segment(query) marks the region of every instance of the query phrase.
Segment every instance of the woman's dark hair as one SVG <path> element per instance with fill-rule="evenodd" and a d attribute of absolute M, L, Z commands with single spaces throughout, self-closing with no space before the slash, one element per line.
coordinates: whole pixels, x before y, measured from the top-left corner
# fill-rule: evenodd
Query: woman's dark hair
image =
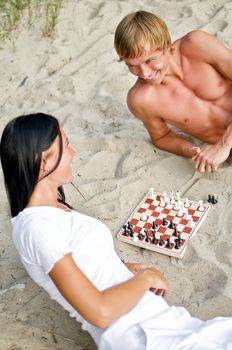
<path fill-rule="evenodd" d="M 44 176 L 47 176 L 55 170 L 59 164 L 62 154 L 62 140 L 59 123 L 57 119 L 50 115 L 42 113 L 25 115 L 20 116 L 10 121 L 6 126 L 1 137 L 0 152 L 1 161 L 6 189 L 10 205 L 12 217 L 16 216 L 19 212 L 25 208 L 33 192 L 35 187 L 39 180 L 39 175 L 41 162 L 42 152 L 48 149 L 57 137 L 59 137 L 59 156 L 56 165 Z M 58 193 L 59 201 L 65 202 L 65 195 L 62 187 L 58 187 Z"/>

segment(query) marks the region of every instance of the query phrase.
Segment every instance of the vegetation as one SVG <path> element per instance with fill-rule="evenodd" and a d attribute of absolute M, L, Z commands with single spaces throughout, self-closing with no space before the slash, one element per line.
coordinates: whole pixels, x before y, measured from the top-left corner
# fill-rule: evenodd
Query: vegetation
<path fill-rule="evenodd" d="M 39 19 L 43 19 L 43 26 L 42 31 L 43 35 L 51 37 L 57 24 L 58 19 L 63 0 L 0 0 L 0 41 L 12 38 L 12 32 L 16 30 L 22 21 L 29 27 L 36 21 Z"/>

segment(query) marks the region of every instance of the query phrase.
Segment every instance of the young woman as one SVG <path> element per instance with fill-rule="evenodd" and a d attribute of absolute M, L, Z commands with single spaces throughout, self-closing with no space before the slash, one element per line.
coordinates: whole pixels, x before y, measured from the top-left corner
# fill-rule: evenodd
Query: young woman
<path fill-rule="evenodd" d="M 105 225 L 92 218 L 74 211 L 66 202 L 62 185 L 73 182 L 72 161 L 76 153 L 70 145 L 67 137 L 56 119 L 49 115 L 40 113 L 17 117 L 9 122 L 3 131 L 0 147 L 1 160 L 12 217 L 13 239 L 23 264 L 33 280 L 42 287 L 78 321 L 82 323 L 82 327 L 89 332 L 100 350 L 118 349 L 122 350 L 165 349 L 202 349 L 232 349 L 232 318 L 218 318 L 207 322 L 191 317 L 185 309 L 167 305 L 163 298 L 167 291 L 167 285 L 162 272 L 144 265 L 124 264 L 115 253 L 111 234 Z"/>

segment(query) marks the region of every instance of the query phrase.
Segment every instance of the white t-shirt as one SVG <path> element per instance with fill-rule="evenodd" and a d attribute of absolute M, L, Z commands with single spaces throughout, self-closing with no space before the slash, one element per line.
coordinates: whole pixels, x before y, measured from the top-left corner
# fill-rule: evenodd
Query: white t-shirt
<path fill-rule="evenodd" d="M 22 262 L 28 273 L 34 281 L 48 292 L 51 298 L 55 300 L 60 304 L 69 312 L 71 317 L 75 317 L 78 321 L 82 323 L 82 328 L 88 331 L 97 343 L 102 331 L 87 322 L 64 298 L 58 290 L 48 274 L 56 263 L 66 254 L 71 253 L 78 266 L 96 286 L 100 290 L 127 279 L 132 275 L 114 252 L 112 236 L 108 228 L 98 220 L 74 211 L 68 212 L 58 208 L 46 206 L 26 208 L 11 220 L 13 228 L 13 240 Z M 110 268 L 109 261 L 118 266 L 120 270 Z"/>
<path fill-rule="evenodd" d="M 116 321 L 108 329 L 102 330 L 88 323 L 62 296 L 51 279 L 49 273 L 53 267 L 64 255 L 71 253 L 75 262 L 78 266 L 99 290 L 102 290 L 131 278 L 132 274 L 121 261 L 115 252 L 111 233 L 105 225 L 93 218 L 74 211 L 68 212 L 58 208 L 46 206 L 42 207 L 34 207 L 25 209 L 12 219 L 13 233 L 13 240 L 22 262 L 31 278 L 48 292 L 51 298 L 55 300 L 69 312 L 71 317 L 75 317 L 82 324 L 82 328 L 88 331 L 94 339 L 100 350 L 129 350 L 160 349 L 158 350 L 197 349 L 206 350 L 232 349 L 232 318 L 216 319 L 206 324 L 198 319 L 191 317 L 185 309 L 167 305 L 163 298 L 159 297 L 148 291 L 134 308 Z M 223 344 L 230 344 L 228 348 Z"/>

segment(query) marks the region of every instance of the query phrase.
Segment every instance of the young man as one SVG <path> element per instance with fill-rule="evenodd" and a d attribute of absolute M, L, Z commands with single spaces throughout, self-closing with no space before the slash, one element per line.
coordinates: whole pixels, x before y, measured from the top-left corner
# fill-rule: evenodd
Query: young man
<path fill-rule="evenodd" d="M 115 35 L 115 48 L 121 60 L 125 62 L 130 72 L 139 77 L 128 93 L 128 106 L 133 115 L 142 120 L 155 146 L 159 148 L 194 160 L 196 170 L 202 172 L 214 172 L 220 164 L 228 158 L 232 147 L 232 52 L 213 36 L 203 31 L 194 31 L 177 40 L 172 44 L 166 24 L 158 17 L 151 13 L 139 11 L 128 15 L 119 23 Z M 195 147 L 185 139 L 175 133 L 169 128 L 168 124 L 176 127 L 206 143 L 202 148 Z"/>

